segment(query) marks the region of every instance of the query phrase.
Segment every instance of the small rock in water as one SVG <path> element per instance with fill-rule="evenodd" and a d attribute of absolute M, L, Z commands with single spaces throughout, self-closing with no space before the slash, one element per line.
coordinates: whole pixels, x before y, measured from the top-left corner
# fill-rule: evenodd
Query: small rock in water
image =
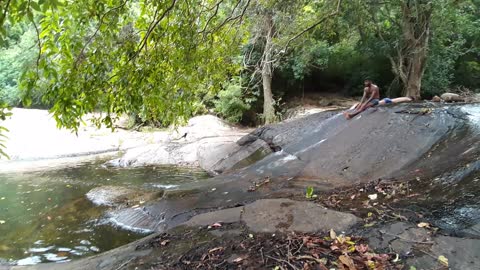
<path fill-rule="evenodd" d="M 58 248 L 57 251 L 60 252 L 69 252 L 73 249 L 68 248 L 60 247 L 62 248 Z"/>
<path fill-rule="evenodd" d="M 34 253 L 42 253 L 50 250 L 54 248 L 54 246 L 48 246 L 50 247 L 31 248 L 30 247 L 29 252 Z"/>
<path fill-rule="evenodd" d="M 43 255 L 44 256 L 46 260 L 54 262 L 60 261 L 68 259 L 68 257 L 62 256 L 58 256 L 57 254 L 49 253 L 48 253 Z"/>
<path fill-rule="evenodd" d="M 87 240 L 81 240 L 80 243 L 82 245 L 91 245 L 91 242 Z"/>
<path fill-rule="evenodd" d="M 72 254 L 78 256 L 82 256 L 86 253 L 77 250 L 73 250 L 69 252 Z"/>
<path fill-rule="evenodd" d="M 100 249 L 99 248 L 95 246 L 91 246 L 90 249 L 92 251 L 96 252 L 100 252 Z"/>
<path fill-rule="evenodd" d="M 87 252 L 89 251 L 89 248 L 85 246 L 75 246 L 74 248 L 77 250 Z"/>
<path fill-rule="evenodd" d="M 129 195 L 135 194 L 135 191 L 124 187 L 114 186 L 102 186 L 94 188 L 87 193 L 86 197 L 96 205 L 102 205 L 111 206 L 117 203 L 121 203 L 127 199 Z"/>
<path fill-rule="evenodd" d="M 40 261 L 42 261 L 40 256 L 33 256 L 18 260 L 16 263 L 19 267 L 20 266 L 35 265 L 42 262 Z"/>

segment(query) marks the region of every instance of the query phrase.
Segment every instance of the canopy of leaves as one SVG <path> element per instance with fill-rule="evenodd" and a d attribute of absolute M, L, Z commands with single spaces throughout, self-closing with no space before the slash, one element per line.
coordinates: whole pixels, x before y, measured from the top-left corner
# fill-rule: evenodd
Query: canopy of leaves
<path fill-rule="evenodd" d="M 341 91 L 346 94 L 357 94 L 361 89 L 360 84 L 365 77 L 374 78 L 386 95 L 399 95 L 401 86 L 392 69 L 391 60 L 403 45 L 402 4 L 433 5 L 428 55 L 422 90 L 426 96 L 437 94 L 456 85 L 462 85 L 476 89 L 480 88 L 479 72 L 480 0 L 441 0 L 363 1 L 313 0 L 278 1 L 266 0 L 172 0 L 165 1 L 91 0 L 7 0 L 0 2 L 0 20 L 3 51 L 0 57 L 1 87 L 0 98 L 12 105 L 18 105 L 18 83 L 25 91 L 23 106 L 41 102 L 48 104 L 60 127 L 77 129 L 84 114 L 96 111 L 102 113 L 94 122 L 111 126 L 115 117 L 123 113 L 136 114 L 140 119 L 164 126 L 177 123 L 206 107 L 213 106 L 224 117 L 236 122 L 248 111 L 261 112 L 261 102 L 254 102 L 259 92 L 258 63 L 262 56 L 265 42 L 262 15 L 271 14 L 274 24 L 273 48 L 274 76 L 273 97 L 293 96 L 308 91 Z M 242 83 L 234 87 L 226 82 L 239 75 Z M 29 27 L 16 27 L 25 21 Z"/>

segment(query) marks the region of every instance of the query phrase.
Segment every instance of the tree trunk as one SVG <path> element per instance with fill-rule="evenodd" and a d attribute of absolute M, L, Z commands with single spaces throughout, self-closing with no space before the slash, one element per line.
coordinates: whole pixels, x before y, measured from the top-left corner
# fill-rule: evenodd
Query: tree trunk
<path fill-rule="evenodd" d="M 403 0 L 402 4 L 402 23 L 403 39 L 401 43 L 403 47 L 397 51 L 398 54 L 395 61 L 392 57 L 391 59 L 393 70 L 402 83 L 404 88 L 403 95 L 421 99 L 421 85 L 426 65 L 430 34 L 430 26 L 432 10 L 432 5 L 431 1 L 425 0 Z"/>
<path fill-rule="evenodd" d="M 265 24 L 266 29 L 266 34 L 265 36 L 266 40 L 263 57 L 261 65 L 261 69 L 263 89 L 264 104 L 263 109 L 263 115 L 265 124 L 269 124 L 275 122 L 276 119 L 275 114 L 274 101 L 272 91 L 273 64 L 272 61 L 272 51 L 273 23 L 271 15 L 266 15 Z"/>
<path fill-rule="evenodd" d="M 426 52 L 426 48 L 428 45 L 426 42 L 421 48 L 417 48 L 419 52 L 414 53 L 414 54 L 410 60 L 408 73 L 408 77 L 404 93 L 405 96 L 410 96 L 416 99 L 421 99 L 421 85 L 423 76 L 425 69 L 426 59 L 427 61 Z"/>

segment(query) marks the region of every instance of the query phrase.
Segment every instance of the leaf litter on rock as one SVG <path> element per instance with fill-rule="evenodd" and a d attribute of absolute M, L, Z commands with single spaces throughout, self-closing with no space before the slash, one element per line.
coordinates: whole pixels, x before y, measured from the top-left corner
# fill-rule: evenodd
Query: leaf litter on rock
<path fill-rule="evenodd" d="M 402 265 L 393 262 L 393 260 L 399 261 L 397 254 L 378 254 L 369 248 L 362 238 L 337 234 L 333 229 L 327 234 L 280 234 L 273 237 L 269 234 L 256 234 L 254 239 L 246 232 L 246 237 L 228 242 L 224 239 L 218 239 L 208 243 L 204 248 L 196 248 L 193 253 L 184 254 L 179 262 L 185 268 L 188 264 L 188 269 L 235 269 L 239 268 L 244 269 L 288 269 L 296 270 L 321 269 L 367 270 L 374 269 L 402 269 Z"/>

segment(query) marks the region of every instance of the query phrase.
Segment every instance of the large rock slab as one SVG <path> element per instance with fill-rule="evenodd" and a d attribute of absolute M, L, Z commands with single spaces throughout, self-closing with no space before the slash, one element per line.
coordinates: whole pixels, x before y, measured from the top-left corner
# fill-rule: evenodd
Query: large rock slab
<path fill-rule="evenodd" d="M 239 140 L 239 144 L 247 145 L 259 140 L 265 141 L 277 152 L 268 156 L 263 160 L 251 166 L 249 170 L 259 173 L 278 170 L 293 163 L 297 164 L 290 174 L 298 179 L 310 181 L 312 185 L 322 185 L 335 186 L 386 178 L 406 178 L 409 173 L 421 168 L 423 176 L 435 176 L 450 170 L 463 163 L 470 162 L 480 151 L 480 121 L 477 117 L 480 105 L 468 105 L 462 106 L 448 105 L 444 106 L 401 104 L 391 108 L 381 107 L 370 109 L 348 122 L 341 113 L 327 112 L 317 114 L 274 126 L 267 126 L 259 129 Z"/>
<path fill-rule="evenodd" d="M 259 128 L 247 135 L 241 138 L 237 143 L 242 146 L 247 145 L 257 140 L 261 140 L 265 142 L 274 150 L 280 150 L 285 146 L 292 143 L 300 141 L 304 136 L 310 132 L 322 122 L 333 116 L 337 115 L 340 111 L 326 111 L 317 113 L 298 119 L 291 119 L 277 124 L 267 125 Z"/>
<path fill-rule="evenodd" d="M 190 226 L 207 226 L 217 222 L 222 223 L 233 223 L 241 221 L 242 212 L 244 211 L 244 207 L 237 207 L 233 208 L 229 208 L 211 212 L 200 214 L 193 217 L 184 224 Z"/>
<path fill-rule="evenodd" d="M 222 173 L 229 170 L 233 170 L 243 168 L 253 164 L 262 159 L 273 151 L 266 142 L 262 140 L 256 140 L 246 145 L 242 146 L 238 144 L 231 144 L 222 146 L 229 148 L 224 150 L 223 149 L 213 148 L 202 146 L 201 150 L 203 150 L 200 155 L 201 155 L 200 164 L 202 168 L 211 168 L 211 171 L 218 173 Z M 227 153 L 229 154 L 225 156 L 222 159 L 218 160 L 218 156 Z"/>
<path fill-rule="evenodd" d="M 379 228 L 374 228 L 368 233 L 364 237 L 368 238 L 369 244 L 373 247 L 379 249 L 390 250 L 403 256 L 411 256 L 412 253 L 417 255 L 407 260 L 407 265 L 416 267 L 416 269 L 438 269 L 443 268 L 438 259 L 439 256 L 445 256 L 448 260 L 450 269 L 480 269 L 480 239 L 454 237 L 432 234 L 429 230 L 422 228 L 418 228 L 415 224 L 411 224 L 403 222 L 396 222 L 398 223 L 389 224 Z"/>
<path fill-rule="evenodd" d="M 191 118 L 186 126 L 167 132 L 157 132 L 163 134 L 167 133 L 168 137 L 162 136 L 156 136 L 160 140 L 153 140 L 150 144 L 139 147 L 128 149 L 122 157 L 107 162 L 108 166 L 130 167 L 151 165 L 176 165 L 199 166 L 208 171 L 212 172 L 216 170 L 215 165 L 232 153 L 238 150 L 235 143 L 237 140 L 246 134 L 248 130 L 233 127 L 217 117 L 208 115 Z M 223 165 L 222 170 L 230 167 Z"/>
<path fill-rule="evenodd" d="M 345 120 L 341 114 L 329 112 L 307 117 L 302 124 L 294 121 L 296 125 L 285 123 L 280 125 L 291 126 L 280 133 L 285 134 L 291 131 L 295 139 L 282 145 L 281 150 L 272 153 L 249 166 L 222 174 L 202 183 L 202 186 L 192 188 L 193 192 L 169 196 L 145 206 L 153 216 L 163 218 L 159 231 L 182 223 L 199 213 L 220 208 L 229 208 L 247 204 L 260 199 L 284 197 L 305 192 L 305 187 L 311 186 L 318 192 L 382 178 L 411 179 L 420 176 L 425 179 L 432 178 L 454 171 L 461 166 L 470 164 L 480 155 L 480 118 L 476 117 L 476 110 L 480 111 L 480 105 L 459 106 L 455 105 L 444 105 L 440 106 L 403 104 L 366 111 L 357 118 L 349 121 Z M 238 143 L 243 149 L 255 143 L 263 144 L 267 142 L 259 137 L 250 135 Z M 468 174 L 459 174 L 459 181 Z M 304 128 L 301 133 L 294 130 Z M 275 137 L 271 132 L 272 143 Z M 255 191 L 250 191 L 253 186 Z"/>
<path fill-rule="evenodd" d="M 402 256 L 406 256 L 411 253 L 414 246 L 419 243 L 429 243 L 432 241 L 432 237 L 429 231 L 423 228 L 419 228 L 412 224 L 401 222 L 395 222 L 397 223 L 388 224 L 379 228 L 374 228 L 365 235 L 364 235 L 368 240 L 371 246 L 380 249 L 388 249 L 393 250 Z"/>
<path fill-rule="evenodd" d="M 466 229 L 462 230 L 462 233 L 468 236 L 480 239 L 480 223 L 478 223 Z"/>
<path fill-rule="evenodd" d="M 430 254 L 419 257 L 417 257 L 407 260 L 407 264 L 415 266 L 419 269 L 438 269 L 442 267 L 438 260 L 439 255 L 448 258 L 449 269 L 461 270 L 466 269 L 480 269 L 480 240 L 477 239 L 461 238 L 445 236 L 439 236 L 434 239 L 435 243 L 428 252 Z"/>
<path fill-rule="evenodd" d="M 242 215 L 242 220 L 252 231 L 257 232 L 291 231 L 302 232 L 323 232 L 332 229 L 339 231 L 345 231 L 349 229 L 360 221 L 360 219 L 351 214 L 331 210 L 321 207 L 313 202 L 299 201 L 295 201 L 287 199 L 267 199 L 259 200 L 246 206 Z"/>
<path fill-rule="evenodd" d="M 245 206 L 221 210 L 198 215 L 189 220 L 185 224 L 189 226 L 204 226 L 219 222 L 227 223 L 244 222 L 247 227 L 254 232 L 264 233 L 285 232 L 291 231 L 308 233 L 323 232 L 332 229 L 339 231 L 346 231 L 362 220 L 351 214 L 335 211 L 324 208 L 312 202 L 302 201 L 296 201 L 288 199 L 261 199 Z"/>

